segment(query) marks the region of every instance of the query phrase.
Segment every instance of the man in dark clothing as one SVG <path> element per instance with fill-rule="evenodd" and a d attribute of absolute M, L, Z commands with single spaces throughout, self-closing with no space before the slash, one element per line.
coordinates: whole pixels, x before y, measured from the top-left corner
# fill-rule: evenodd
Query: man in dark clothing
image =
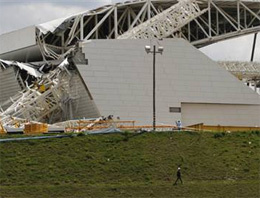
<path fill-rule="evenodd" d="M 180 180 L 182 185 L 183 183 L 181 177 L 181 169 L 182 168 L 178 167 L 177 172 L 177 178 L 174 184 L 175 185 L 177 185 L 177 181 Z"/>

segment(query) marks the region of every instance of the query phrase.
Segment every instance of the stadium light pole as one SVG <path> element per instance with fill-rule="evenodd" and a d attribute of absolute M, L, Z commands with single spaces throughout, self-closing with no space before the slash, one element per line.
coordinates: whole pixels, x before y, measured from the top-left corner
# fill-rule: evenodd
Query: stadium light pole
<path fill-rule="evenodd" d="M 155 103 L 156 99 L 155 95 L 156 83 L 156 77 L 155 79 L 156 75 L 155 75 L 156 73 L 155 67 L 156 61 L 156 54 L 158 53 L 162 54 L 164 49 L 162 46 L 159 46 L 157 51 L 156 49 L 156 47 L 157 46 L 153 45 L 153 50 L 151 50 L 151 46 L 147 46 L 149 45 L 145 46 L 145 51 L 148 53 L 146 54 L 151 53 L 153 54 L 153 129 L 155 132 L 156 128 L 156 107 Z"/>

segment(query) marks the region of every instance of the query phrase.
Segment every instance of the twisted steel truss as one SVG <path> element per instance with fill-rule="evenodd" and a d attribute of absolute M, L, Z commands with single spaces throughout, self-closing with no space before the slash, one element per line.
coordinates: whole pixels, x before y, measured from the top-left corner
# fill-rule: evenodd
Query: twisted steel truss
<path fill-rule="evenodd" d="M 183 0 L 179 1 L 175 0 L 136 0 L 102 7 L 75 15 L 69 17 L 50 29 L 44 28 L 44 24 L 38 25 L 37 30 L 38 43 L 44 56 L 49 58 L 56 59 L 65 52 L 81 40 L 97 39 L 140 38 L 165 38 L 180 37 L 185 39 L 197 47 L 202 47 L 215 42 L 247 34 L 260 32 L 260 0 L 236 0 L 232 1 L 226 0 Z M 45 27 L 51 26 L 48 23 Z"/>
<path fill-rule="evenodd" d="M 247 34 L 260 32 L 260 1 L 240 0 L 229 1 L 229 0 L 147 0 L 136 0 L 106 6 L 72 16 L 58 23 L 44 24 L 37 26 L 36 33 L 37 43 L 44 59 L 60 59 L 70 52 L 80 41 L 92 39 L 122 39 L 167 38 L 180 37 L 185 39 L 196 47 L 202 47 L 215 42 Z M 8 108 L 0 114 L 0 120 L 5 125 L 11 122 L 13 117 L 19 117 L 36 121 L 40 121 L 50 119 L 57 112 L 62 110 L 62 101 L 69 97 L 70 93 L 69 83 L 71 77 L 64 66 L 63 68 L 58 67 L 42 78 L 37 80 L 38 84 L 43 84 L 48 87 L 42 91 L 38 86 L 32 85 L 20 93 L 13 97 Z M 251 79 L 259 78 L 259 66 L 242 63 L 221 63 L 222 66 L 235 75 L 239 77 Z M 45 28 L 51 26 L 51 28 Z"/>
<path fill-rule="evenodd" d="M 248 87 L 250 85 L 254 88 L 255 92 L 259 94 L 260 96 L 260 90 L 256 88 L 260 88 L 260 63 L 254 62 L 247 62 L 229 61 L 225 61 L 219 62 L 220 67 L 221 66 L 231 73 L 239 79 L 247 83 Z"/>
<path fill-rule="evenodd" d="M 256 80 L 260 81 L 260 63 L 252 62 L 247 62 L 229 61 L 221 61 L 223 62 L 219 62 L 219 65 L 226 69 L 226 70 L 230 72 L 241 80 L 244 79 L 247 81 L 252 81 Z"/>
<path fill-rule="evenodd" d="M 159 39 L 167 37 L 171 35 L 190 22 L 190 21 L 206 12 L 206 9 L 201 11 L 196 0 L 183 0 L 158 14 L 152 18 L 139 25 L 134 28 L 129 30 L 117 38 L 120 39 L 138 39 L 157 38 Z"/>
<path fill-rule="evenodd" d="M 50 117 L 54 115 L 56 111 L 60 111 L 62 106 L 62 102 L 64 99 L 69 97 L 69 85 L 71 75 L 66 69 L 66 65 L 64 64 L 55 69 L 38 80 L 37 84 L 33 84 L 28 87 L 13 97 L 9 101 L 10 105 L 6 110 L 0 113 L 0 120 L 3 125 L 7 125 L 11 123 L 13 119 L 17 117 L 20 118 L 37 121 L 46 121 L 51 119 Z"/>

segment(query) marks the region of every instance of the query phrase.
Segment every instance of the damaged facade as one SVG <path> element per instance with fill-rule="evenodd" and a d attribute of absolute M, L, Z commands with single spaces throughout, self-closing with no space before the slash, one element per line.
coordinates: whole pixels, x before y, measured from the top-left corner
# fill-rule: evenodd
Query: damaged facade
<path fill-rule="evenodd" d="M 76 15 L 16 31 L 0 36 L 0 104 L 1 108 L 0 117 L 3 126 L 12 123 L 13 117 L 42 122 L 54 123 L 72 119 L 93 118 L 111 115 L 126 120 L 136 120 L 138 124 L 152 124 L 152 57 L 146 54 L 143 46 L 150 45 L 164 46 L 164 52 L 161 56 L 157 56 L 157 71 L 156 75 L 157 87 L 157 124 L 170 124 L 177 120 L 181 120 L 186 126 L 198 123 L 217 125 L 252 126 L 260 126 L 260 96 L 238 79 L 237 73 L 232 72 L 237 78 L 228 72 L 234 63 L 222 63 L 226 69 L 222 68 L 199 51 L 196 47 L 201 47 L 225 39 L 260 31 L 260 2 L 240 1 L 235 2 L 225 1 L 204 1 L 200 5 L 196 0 L 174 1 L 165 1 L 141 0 L 110 5 Z M 258 63 L 245 63 L 243 68 L 256 68 L 251 71 L 256 86 L 259 81 L 260 72 Z M 241 79 L 252 80 L 245 71 L 238 70 Z"/>
<path fill-rule="evenodd" d="M 0 60 L 2 77 L 8 79 L 14 79 L 5 86 L 1 82 L 1 94 L 3 103 L 1 103 L 1 109 L 3 113 L 0 121 L 4 124 L 10 123 L 11 117 L 14 117 L 41 122 L 53 123 L 71 119 L 79 119 L 85 117 L 91 117 L 95 118 L 100 116 L 97 109 L 91 99 L 83 83 L 79 74 L 76 69 L 75 62 L 82 61 L 83 64 L 86 61 L 79 55 L 73 55 L 73 57 L 77 57 L 77 60 L 71 57 L 70 53 L 62 62 L 56 61 L 41 62 L 26 64 L 13 61 L 8 61 Z M 18 93 L 14 95 L 14 90 Z"/>

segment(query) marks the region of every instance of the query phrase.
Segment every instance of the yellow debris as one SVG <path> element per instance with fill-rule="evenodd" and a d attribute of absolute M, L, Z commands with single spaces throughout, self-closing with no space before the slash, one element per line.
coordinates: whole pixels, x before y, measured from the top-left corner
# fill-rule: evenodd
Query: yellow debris
<path fill-rule="evenodd" d="M 25 124 L 24 129 L 24 133 L 27 134 L 32 134 L 43 133 L 47 133 L 48 131 L 48 125 L 44 123 L 28 123 L 30 124 Z"/>

